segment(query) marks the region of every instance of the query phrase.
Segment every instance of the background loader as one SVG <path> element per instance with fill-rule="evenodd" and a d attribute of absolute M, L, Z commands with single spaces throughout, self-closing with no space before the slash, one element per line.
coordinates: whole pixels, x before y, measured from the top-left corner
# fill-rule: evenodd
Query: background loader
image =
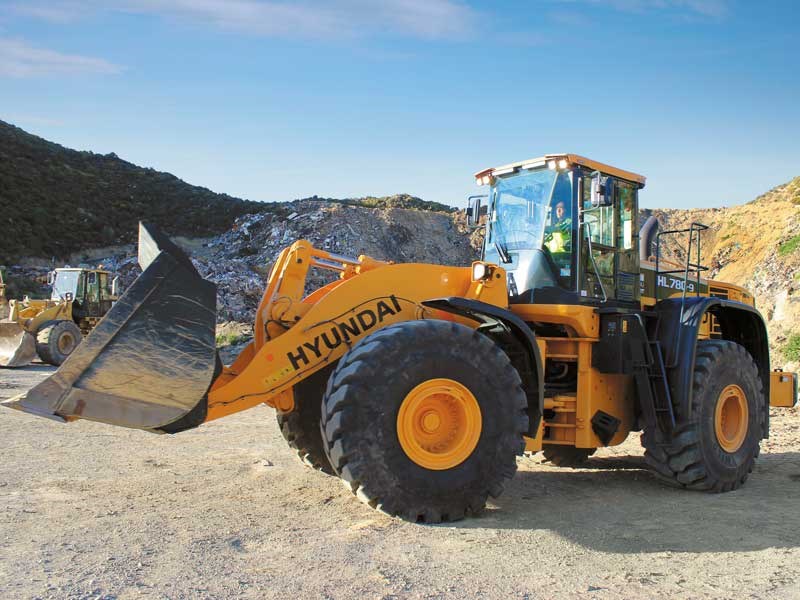
<path fill-rule="evenodd" d="M 88 334 L 111 307 L 116 298 L 116 285 L 109 272 L 97 269 L 71 268 L 58 268 L 50 274 L 51 298 L 46 300 L 26 299 L 8 301 L 7 315 L 0 323 L 0 367 L 14 367 L 26 365 L 37 356 L 44 362 L 56 366 L 61 365 L 82 340 L 83 336 Z"/>
<path fill-rule="evenodd" d="M 770 369 L 766 327 L 746 289 L 704 278 L 700 257 L 700 224 L 679 232 L 659 231 L 652 221 L 638 227 L 638 193 L 646 181 L 642 176 L 575 155 L 558 154 L 487 169 L 475 175 L 480 184 L 489 186 L 483 258 L 469 267 L 386 263 L 363 256 L 356 259 L 320 251 L 301 239 L 282 252 L 272 268 L 254 323 L 254 339 L 229 367 L 221 364 L 214 343 L 216 286 L 200 277 L 188 257 L 156 229 L 140 226 L 139 261 L 144 271 L 53 376 L 4 405 L 63 422 L 85 419 L 160 433 L 176 433 L 263 403 L 276 408 L 283 436 L 307 463 L 341 478 L 350 490 L 371 506 L 412 521 L 441 522 L 478 513 L 516 471 L 516 457 L 524 451 L 539 451 L 556 464 L 577 464 L 600 447 L 620 444 L 632 431 L 641 431 L 648 464 L 662 481 L 682 488 L 720 492 L 740 487 L 752 469 L 762 440 L 769 435 L 769 406 L 792 406 L 796 401 L 797 376 Z M 686 238 L 686 260 L 679 265 L 660 256 L 663 238 L 678 235 Z M 305 279 L 312 267 L 338 271 L 337 280 L 305 296 Z M 474 197 L 468 214 L 477 227 L 484 198 Z"/>

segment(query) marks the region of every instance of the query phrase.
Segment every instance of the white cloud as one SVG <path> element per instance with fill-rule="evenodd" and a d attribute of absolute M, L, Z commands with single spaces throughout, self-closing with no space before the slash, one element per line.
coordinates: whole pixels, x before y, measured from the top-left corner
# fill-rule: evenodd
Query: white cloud
<path fill-rule="evenodd" d="M 25 2 L 11 2 L 8 6 L 9 11 L 15 15 L 27 16 L 54 23 L 62 24 L 71 22 L 85 15 L 92 7 L 92 2 L 88 2 L 84 0 L 53 0 L 48 2 L 33 0 L 29 0 Z"/>
<path fill-rule="evenodd" d="M 21 77 L 27 77 L 43 75 L 61 74 L 96 73 L 103 74 L 116 73 L 122 70 L 119 66 L 102 59 L 78 55 L 62 53 L 48 49 L 33 46 L 21 39 L 9 38 L 0 38 L 0 76 Z"/>
<path fill-rule="evenodd" d="M 657 10 L 677 10 L 692 14 L 719 19 L 728 15 L 730 0 L 560 0 L 564 2 L 589 4 L 608 7 L 620 11 L 642 13 Z"/>
<path fill-rule="evenodd" d="M 381 19 L 391 27 L 397 30 L 425 37 L 435 38 L 440 37 L 455 37 L 468 33 L 472 30 L 476 16 L 474 12 L 464 5 L 455 3 L 448 0 L 384 0 L 377 3 L 367 1 L 353 2 L 354 9 L 360 13 L 368 14 L 370 10 L 375 11 L 375 17 Z"/>
<path fill-rule="evenodd" d="M 153 16 L 208 26 L 222 30 L 277 37 L 334 38 L 367 37 L 376 33 L 391 33 L 431 39 L 456 38 L 470 33 L 476 20 L 474 11 L 458 0 L 197 0 L 28 0 L 11 4 L 13 13 L 55 22 L 66 22 L 90 12 L 118 12 Z"/>

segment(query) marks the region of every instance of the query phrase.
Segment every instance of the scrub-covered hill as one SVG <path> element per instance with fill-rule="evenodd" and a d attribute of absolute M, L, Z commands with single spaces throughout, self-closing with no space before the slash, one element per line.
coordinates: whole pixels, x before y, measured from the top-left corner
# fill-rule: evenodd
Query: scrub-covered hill
<path fill-rule="evenodd" d="M 709 226 L 709 230 L 703 233 L 701 243 L 703 263 L 710 267 L 710 277 L 742 285 L 754 293 L 757 306 L 768 322 L 775 367 L 789 363 L 795 368 L 800 367 L 800 176 L 769 191 L 751 202 L 742 205 L 710 209 L 659 209 L 645 212 L 655 215 L 664 229 L 682 229 L 696 221 Z"/>
<path fill-rule="evenodd" d="M 169 228 L 177 236 L 208 236 L 218 234 L 230 228 L 237 216 L 270 209 L 269 205 L 240 199 L 189 184 L 170 174 L 134 165 L 113 154 L 104 155 L 73 150 L 30 134 L 8 123 L 0 121 L 0 264 L 9 263 L 19 256 L 64 257 L 75 251 L 135 241 L 138 220 L 144 219 Z"/>
<path fill-rule="evenodd" d="M 208 237 L 227 232 L 241 215 L 257 213 L 283 218 L 292 213 L 292 207 L 284 203 L 267 203 L 244 200 L 189 184 L 171 174 L 137 166 L 112 153 L 104 155 L 70 149 L 30 134 L 11 124 L 0 121 L 0 264 L 12 264 L 22 257 L 55 258 L 58 262 L 79 251 L 134 242 L 139 220 L 146 220 L 168 230 L 173 236 Z M 314 198 L 310 199 L 352 206 L 382 209 L 406 209 L 449 213 L 456 209 L 440 203 L 428 201 L 406 194 L 397 194 L 392 196 L 343 199 Z"/>

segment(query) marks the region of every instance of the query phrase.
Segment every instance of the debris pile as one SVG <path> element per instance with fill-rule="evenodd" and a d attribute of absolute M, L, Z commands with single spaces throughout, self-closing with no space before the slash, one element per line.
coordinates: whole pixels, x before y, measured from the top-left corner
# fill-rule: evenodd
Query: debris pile
<path fill-rule="evenodd" d="M 307 240 L 317 247 L 332 253 L 354 257 L 363 254 L 382 260 L 460 265 L 468 265 L 477 256 L 460 213 L 445 213 L 393 208 L 386 209 L 351 206 L 320 200 L 301 200 L 290 204 L 292 210 L 284 220 L 271 214 L 246 215 L 236 220 L 232 229 L 206 243 L 203 248 L 194 252 L 192 257 L 202 275 L 218 284 L 218 319 L 251 322 L 270 269 L 282 249 L 299 239 Z M 307 291 L 311 291 L 330 281 L 336 275 L 328 271 L 311 271 Z"/>
<path fill-rule="evenodd" d="M 218 285 L 217 308 L 219 322 L 252 322 L 270 270 L 281 251 L 296 240 L 305 239 L 320 249 L 352 257 L 364 254 L 383 260 L 461 265 L 466 266 L 478 256 L 478 250 L 473 245 L 462 212 L 447 213 L 399 208 L 371 208 L 324 200 L 308 199 L 286 203 L 285 218 L 273 213 L 248 214 L 236 219 L 232 228 L 223 234 L 187 249 L 200 274 Z M 81 266 L 102 267 L 119 276 L 120 290 L 126 289 L 140 273 L 134 246 L 129 246 L 121 253 L 83 262 Z M 27 267 L 16 266 L 8 268 L 8 281 L 27 281 L 26 293 L 39 297 L 49 294 L 46 283 L 48 266 Z M 330 271 L 312 270 L 307 281 L 307 292 L 316 289 L 332 280 L 337 275 Z"/>

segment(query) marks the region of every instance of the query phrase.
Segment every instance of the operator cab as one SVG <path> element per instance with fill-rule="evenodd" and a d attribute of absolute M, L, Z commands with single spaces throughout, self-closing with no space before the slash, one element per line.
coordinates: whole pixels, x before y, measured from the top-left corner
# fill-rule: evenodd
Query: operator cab
<path fill-rule="evenodd" d="M 57 269 L 50 273 L 51 301 L 73 301 L 73 315 L 77 318 L 102 316 L 107 312 L 116 296 L 114 288 L 116 284 L 110 277 L 110 273 L 106 271 L 67 267 Z"/>
<path fill-rule="evenodd" d="M 475 196 L 470 199 L 469 219 L 477 226 L 483 197 L 487 202 L 487 218 L 482 260 L 500 265 L 506 270 L 510 304 L 546 303 L 638 306 L 640 293 L 638 233 L 638 192 L 645 184 L 645 177 L 571 154 L 555 154 L 482 171 L 476 174 L 478 185 L 490 185 L 488 196 Z"/>

